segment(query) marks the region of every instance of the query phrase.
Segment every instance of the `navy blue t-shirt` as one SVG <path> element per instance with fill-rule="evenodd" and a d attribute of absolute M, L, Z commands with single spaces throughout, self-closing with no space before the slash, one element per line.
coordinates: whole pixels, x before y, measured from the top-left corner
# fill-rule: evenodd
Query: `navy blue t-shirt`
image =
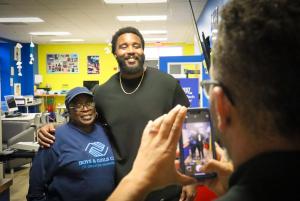
<path fill-rule="evenodd" d="M 96 124 L 91 133 L 85 133 L 70 123 L 68 123 L 61 126 L 56 129 L 56 139 L 54 145 L 47 149 L 40 149 L 35 157 L 30 174 L 29 188 L 27 200 L 32 201 L 42 200 L 57 201 L 98 201 L 105 200 L 111 193 L 115 187 L 114 177 L 115 175 L 115 160 L 107 137 L 102 127 Z"/>

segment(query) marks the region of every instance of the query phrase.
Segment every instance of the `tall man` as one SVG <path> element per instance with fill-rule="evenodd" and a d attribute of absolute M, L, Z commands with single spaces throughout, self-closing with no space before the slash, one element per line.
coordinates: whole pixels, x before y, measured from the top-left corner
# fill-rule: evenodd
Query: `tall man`
<path fill-rule="evenodd" d="M 112 76 L 107 82 L 95 89 L 94 99 L 96 104 L 96 108 L 102 122 L 108 125 L 111 131 L 110 140 L 113 147 L 116 161 L 117 175 L 117 183 L 130 171 L 140 143 L 143 129 L 149 120 L 154 119 L 172 109 L 175 105 L 179 104 L 189 106 L 189 102 L 177 80 L 171 76 L 154 69 L 149 68 L 143 69 L 145 59 L 144 50 L 145 45 L 143 37 L 139 31 L 132 27 L 126 27 L 117 31 L 112 38 L 112 52 L 117 60 L 119 65 L 119 72 Z M 162 191 L 150 195 L 148 200 L 177 200 L 181 192 L 181 187 L 177 186 L 171 186 Z M 39 136 L 41 140 L 45 139 L 43 135 L 48 136 L 48 129 L 41 129 Z"/>
<path fill-rule="evenodd" d="M 223 201 L 300 200 L 299 187 L 291 181 L 300 181 L 300 120 L 299 116 L 300 106 L 300 89 L 299 84 L 300 70 L 300 0 L 232 0 L 225 5 L 222 13 L 217 42 L 215 44 L 213 50 L 213 67 L 210 73 L 212 80 L 203 83 L 210 94 L 210 100 L 212 116 L 220 134 L 221 139 L 231 158 L 235 170 L 229 179 L 229 191 L 217 200 Z M 145 130 L 142 143 L 132 171 L 126 176 L 109 200 L 114 200 L 118 197 L 122 197 L 122 201 L 128 200 L 132 201 L 139 200 L 152 189 L 172 183 L 185 183 L 192 182 L 174 170 L 172 160 L 180 130 L 184 113 L 181 109 L 176 108 L 164 118 L 149 123 Z M 205 169 L 205 171 L 217 171 L 218 175 L 217 179 L 206 182 L 214 185 L 209 186 L 215 188 L 227 182 L 221 180 L 227 177 L 223 164 L 212 161 Z M 140 180 L 136 177 L 141 174 L 149 180 Z M 163 150 L 157 147 L 159 139 L 166 139 L 159 143 Z M 158 171 L 162 178 L 156 176 Z M 126 192 L 121 190 L 126 188 Z"/>
<path fill-rule="evenodd" d="M 189 144 L 191 151 L 191 155 L 193 160 L 196 160 L 196 158 L 201 159 L 199 160 L 204 159 L 203 144 L 203 135 L 197 130 L 191 130 L 189 138 Z M 198 157 L 196 157 L 196 149 L 198 152 Z"/>
<path fill-rule="evenodd" d="M 145 58 L 144 51 L 144 41 L 143 37 L 137 29 L 130 27 L 125 27 L 116 32 L 112 39 L 112 52 L 116 58 L 119 65 L 120 72 L 114 75 L 105 83 L 95 90 L 95 100 L 97 111 L 103 118 L 102 120 L 109 126 L 112 133 L 110 142 L 114 143 L 117 164 L 117 183 L 131 170 L 133 161 L 135 159 L 140 142 L 143 129 L 149 120 L 154 119 L 163 114 L 168 112 L 171 108 L 178 104 L 189 106 L 188 100 L 181 87 L 176 80 L 169 75 L 161 72 L 155 69 L 147 68 L 143 67 Z M 151 196 L 151 200 L 170 199 L 174 196 L 179 195 L 181 191 L 178 186 L 174 186 L 159 194 Z"/>

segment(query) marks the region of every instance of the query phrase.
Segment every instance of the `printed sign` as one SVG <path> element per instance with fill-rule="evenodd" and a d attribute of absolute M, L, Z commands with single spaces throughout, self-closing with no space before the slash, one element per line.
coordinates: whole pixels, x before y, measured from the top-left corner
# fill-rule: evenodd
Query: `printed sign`
<path fill-rule="evenodd" d="M 188 98 L 190 102 L 190 107 L 199 107 L 199 83 L 198 78 L 181 78 L 179 79 L 178 79 L 183 90 Z"/>

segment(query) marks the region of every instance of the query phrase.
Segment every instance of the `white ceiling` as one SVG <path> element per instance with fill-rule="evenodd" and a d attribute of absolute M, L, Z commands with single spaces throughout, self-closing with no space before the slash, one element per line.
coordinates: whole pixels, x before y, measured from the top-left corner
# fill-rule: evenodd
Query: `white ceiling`
<path fill-rule="evenodd" d="M 23 24 L 15 25 L 8 25 L 0 24 L 0 38 L 4 38 L 16 41 L 25 42 L 30 42 L 30 37 L 29 32 L 53 31 L 60 32 L 70 32 L 72 35 L 64 36 L 33 36 L 33 42 L 40 44 L 53 43 L 50 39 L 71 38 L 78 38 L 86 40 L 78 43 L 106 43 L 110 42 L 113 33 L 123 26 L 134 26 L 141 30 L 157 30 L 164 29 L 168 31 L 167 35 L 153 35 L 150 37 L 167 37 L 169 42 L 183 42 L 192 43 L 194 40 L 194 29 L 191 10 L 188 0 L 168 0 L 168 3 L 152 4 L 106 4 L 101 0 L 0 0 L 0 17 L 39 17 L 46 22 L 38 23 Z M 168 21 L 146 22 L 121 22 L 115 19 L 117 15 L 168 15 Z M 207 0 L 191 0 L 197 20 Z"/>

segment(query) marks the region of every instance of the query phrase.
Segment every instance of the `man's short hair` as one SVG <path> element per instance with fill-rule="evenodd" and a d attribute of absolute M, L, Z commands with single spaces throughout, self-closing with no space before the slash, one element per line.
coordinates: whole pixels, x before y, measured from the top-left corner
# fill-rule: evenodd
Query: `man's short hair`
<path fill-rule="evenodd" d="M 299 116 L 300 106 L 300 89 L 299 85 L 300 75 L 300 9 L 300 0 L 232 0 L 225 5 L 222 12 L 217 41 L 214 45 L 213 56 L 213 63 L 215 75 L 215 79 L 219 80 L 228 88 L 234 100 L 242 124 L 247 127 L 254 133 L 261 134 L 274 132 L 286 138 L 299 139 L 300 129 L 300 120 Z"/>
<path fill-rule="evenodd" d="M 113 35 L 112 40 L 112 53 L 115 54 L 116 48 L 117 39 L 123 34 L 128 33 L 132 33 L 136 35 L 140 38 L 142 45 L 143 50 L 145 46 L 145 44 L 144 39 L 142 35 L 139 30 L 133 27 L 125 27 L 120 29 Z"/>

